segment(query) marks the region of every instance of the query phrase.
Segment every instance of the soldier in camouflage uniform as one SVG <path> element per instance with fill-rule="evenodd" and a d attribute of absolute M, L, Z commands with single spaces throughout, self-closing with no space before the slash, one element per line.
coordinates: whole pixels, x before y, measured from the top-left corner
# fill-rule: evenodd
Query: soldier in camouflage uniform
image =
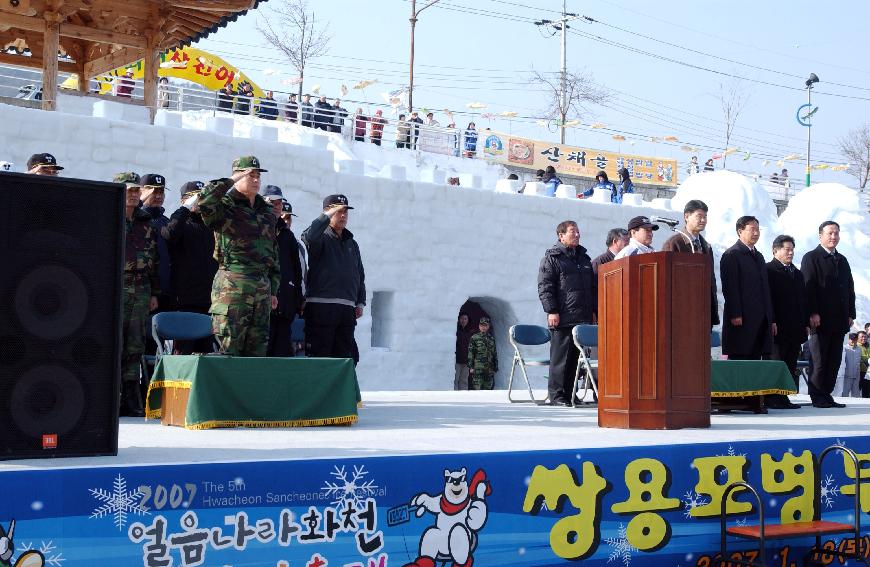
<path fill-rule="evenodd" d="M 494 376 L 498 369 L 498 362 L 495 338 L 489 333 L 490 321 L 488 317 L 481 317 L 479 323 L 479 333 L 474 334 L 470 340 L 468 350 L 468 364 L 470 376 L 471 390 L 492 390 L 494 386 Z"/>
<path fill-rule="evenodd" d="M 266 356 L 269 333 L 270 310 L 277 308 L 277 293 L 280 277 L 276 239 L 276 219 L 271 205 L 259 195 L 261 172 L 265 172 L 255 156 L 245 156 L 233 161 L 233 173 L 231 177 L 211 181 L 201 192 L 198 203 L 204 223 L 216 232 L 215 257 L 219 264 L 212 288 L 210 313 L 212 317 L 214 334 L 226 354 L 241 356 Z"/>
<path fill-rule="evenodd" d="M 139 388 L 141 358 L 145 352 L 149 311 L 157 307 L 157 296 L 160 292 L 158 276 L 159 255 L 157 248 L 157 228 L 153 225 L 151 216 L 140 207 L 140 177 L 135 173 L 127 172 L 116 175 L 112 181 L 126 185 L 126 214 L 123 319 L 123 335 L 121 415 L 140 417 L 144 415 L 143 405 Z"/>

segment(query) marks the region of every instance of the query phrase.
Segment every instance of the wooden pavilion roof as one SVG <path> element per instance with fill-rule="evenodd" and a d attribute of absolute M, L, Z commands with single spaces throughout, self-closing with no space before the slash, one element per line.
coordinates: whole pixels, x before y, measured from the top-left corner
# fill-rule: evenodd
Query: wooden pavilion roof
<path fill-rule="evenodd" d="M 58 65 L 60 71 L 81 73 L 90 78 L 143 58 L 146 52 L 162 52 L 194 42 L 218 30 L 266 0 L 1 0 L 0 8 L 0 62 L 45 69 L 43 58 L 45 29 L 56 21 L 59 25 L 59 51 L 62 56 Z"/>

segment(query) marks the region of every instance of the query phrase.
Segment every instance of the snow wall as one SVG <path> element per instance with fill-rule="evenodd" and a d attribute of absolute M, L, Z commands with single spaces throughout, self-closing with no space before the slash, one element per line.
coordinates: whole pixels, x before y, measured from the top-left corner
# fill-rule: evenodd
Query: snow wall
<path fill-rule="evenodd" d="M 517 323 L 546 324 L 537 296 L 536 276 L 543 251 L 556 241 L 555 226 L 564 219 L 576 219 L 581 230 L 581 242 L 593 257 L 603 252 L 607 230 L 625 226 L 630 218 L 644 213 L 681 218 L 682 205 L 691 198 L 701 198 L 711 206 L 708 235 L 718 255 L 735 241 L 734 220 L 744 212 L 760 217 L 763 232 L 761 249 L 770 260 L 770 241 L 784 228 L 797 239 L 799 256 L 817 243 L 816 226 L 831 215 L 843 224 L 844 242 L 840 249 L 851 260 L 859 293 L 859 322 L 870 320 L 870 262 L 867 215 L 859 212 L 856 192 L 842 186 L 816 187 L 799 195 L 779 220 L 766 191 L 746 178 L 726 171 L 691 176 L 679 189 L 671 212 L 667 199 L 636 206 L 500 192 L 494 190 L 502 170 L 484 162 L 348 142 L 340 136 L 320 134 L 292 125 L 201 113 L 159 113 L 156 126 L 149 125 L 143 108 L 102 101 L 94 105 L 93 116 L 78 102 L 66 114 L 0 105 L 2 159 L 13 162 L 19 172 L 31 153 L 50 151 L 65 168 L 64 176 L 106 180 L 119 171 L 157 172 L 169 179 L 166 203 L 167 216 L 179 205 L 178 189 L 185 181 L 229 176 L 231 161 L 240 155 L 255 154 L 267 170 L 263 183 L 279 185 L 299 216 L 292 227 L 297 236 L 319 214 L 323 196 L 343 192 L 354 207 L 348 226 L 359 242 L 366 270 L 367 308 L 355 334 L 362 354 L 357 374 L 364 390 L 423 390 L 452 388 L 456 321 L 460 306 L 469 298 L 478 302 L 492 315 L 501 359 L 496 387 L 506 387 L 512 354 L 507 338 L 508 326 Z M 446 176 L 460 176 L 462 188 L 443 184 Z M 671 233 L 659 229 L 653 243 L 657 248 Z M 534 387 L 545 386 L 540 377 Z"/>

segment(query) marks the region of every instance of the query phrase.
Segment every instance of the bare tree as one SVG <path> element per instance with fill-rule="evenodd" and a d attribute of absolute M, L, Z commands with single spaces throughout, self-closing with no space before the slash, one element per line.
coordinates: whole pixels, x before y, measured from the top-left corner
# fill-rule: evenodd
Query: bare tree
<path fill-rule="evenodd" d="M 853 175 L 858 179 L 859 189 L 864 190 L 870 177 L 870 124 L 866 123 L 861 126 L 849 132 L 846 136 L 842 137 L 838 141 L 841 153 L 846 157 L 849 164 L 848 172 Z"/>
<path fill-rule="evenodd" d="M 314 11 L 309 12 L 306 0 L 282 0 L 278 2 L 274 1 L 267 4 L 268 8 L 257 23 L 257 28 L 269 44 L 281 51 L 299 75 L 298 94 L 301 102 L 305 69 L 309 61 L 327 53 L 331 38 L 328 32 L 328 26 L 317 26 Z M 301 112 L 297 115 L 301 121 Z"/>
<path fill-rule="evenodd" d="M 745 108 L 749 98 L 749 94 L 745 91 L 743 83 L 738 79 L 734 79 L 731 83 L 727 84 L 721 83 L 719 96 L 725 123 L 725 150 L 727 151 L 730 145 L 730 141 L 740 115 Z M 727 153 L 724 153 L 722 166 L 724 170 L 727 159 Z"/>
<path fill-rule="evenodd" d="M 604 104 L 610 99 L 609 93 L 595 82 L 591 74 L 575 71 L 567 71 L 565 75 L 565 98 L 562 97 L 562 80 L 561 73 L 544 74 L 533 70 L 532 84 L 544 87 L 550 102 L 545 112 L 547 118 L 558 121 L 561 129 L 561 143 L 565 144 L 565 123 L 572 119 L 579 119 L 590 112 L 589 105 Z"/>

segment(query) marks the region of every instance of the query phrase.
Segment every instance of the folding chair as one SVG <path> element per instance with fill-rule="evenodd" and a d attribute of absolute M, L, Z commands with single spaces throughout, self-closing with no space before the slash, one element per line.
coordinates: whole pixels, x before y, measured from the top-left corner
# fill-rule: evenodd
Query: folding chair
<path fill-rule="evenodd" d="M 511 403 L 528 403 L 543 404 L 546 400 L 538 400 L 534 396 L 525 366 L 549 366 L 550 362 L 548 358 L 525 358 L 520 350 L 520 346 L 538 346 L 546 344 L 550 341 L 550 333 L 547 328 L 535 325 L 512 325 L 509 331 L 509 340 L 515 351 L 510 374 L 508 388 L 508 398 Z M 517 365 L 519 365 L 528 388 L 530 399 L 515 399 L 511 397 L 514 374 Z"/>
<path fill-rule="evenodd" d="M 591 359 L 591 349 L 598 346 L 598 325 L 583 324 L 574 326 L 572 330 L 572 338 L 575 345 L 579 352 L 579 357 L 572 391 L 571 400 L 572 406 L 576 407 L 577 394 L 578 390 L 581 366 L 585 372 L 583 394 L 579 397 L 581 404 L 591 386 L 596 400 L 598 396 L 597 385 L 592 370 L 598 367 L 598 359 Z"/>
<path fill-rule="evenodd" d="M 195 340 L 213 337 L 211 316 L 203 314 L 190 312 L 161 312 L 152 317 L 152 334 L 157 346 L 155 366 L 162 356 L 173 353 L 173 341 L 180 340 Z M 217 350 L 217 343 L 213 340 L 213 350 Z"/>

